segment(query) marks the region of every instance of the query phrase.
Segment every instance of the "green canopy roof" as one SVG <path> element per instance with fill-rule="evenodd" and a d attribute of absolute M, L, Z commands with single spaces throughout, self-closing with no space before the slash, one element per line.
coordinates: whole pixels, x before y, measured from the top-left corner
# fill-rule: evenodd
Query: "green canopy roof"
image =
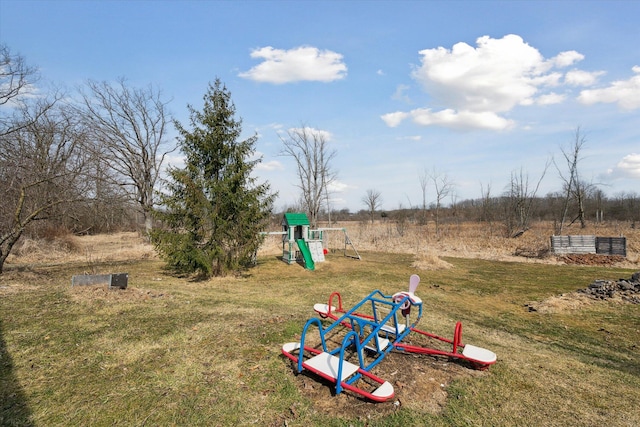
<path fill-rule="evenodd" d="M 307 215 L 304 213 L 284 213 L 284 222 L 289 226 L 310 225 Z"/>

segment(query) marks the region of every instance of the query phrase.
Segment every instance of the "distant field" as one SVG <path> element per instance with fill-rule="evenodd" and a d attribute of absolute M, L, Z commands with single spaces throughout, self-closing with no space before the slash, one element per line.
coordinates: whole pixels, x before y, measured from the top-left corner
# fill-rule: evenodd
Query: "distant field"
<path fill-rule="evenodd" d="M 411 254 L 420 257 L 432 258 L 439 256 L 448 257 L 475 258 L 504 261 L 558 263 L 556 259 L 549 253 L 550 238 L 553 234 L 553 223 L 537 222 L 518 238 L 504 238 L 502 223 L 480 223 L 466 222 L 441 224 L 439 235 L 435 234 L 435 227 L 431 221 L 426 227 L 407 223 L 401 227 L 393 221 L 379 221 L 375 223 L 348 221 L 330 224 L 334 228 L 344 228 L 358 250 Z M 576 225 L 566 228 L 563 234 L 572 235 L 595 235 L 603 237 L 616 237 L 623 236 L 627 238 L 627 260 L 622 265 L 631 268 L 640 268 L 640 228 L 633 228 L 630 223 L 611 222 L 602 224 L 588 223 L 588 228 L 582 229 Z M 276 254 L 282 251 L 281 236 L 269 236 L 261 250 L 261 254 Z M 327 232 L 330 248 L 344 249 L 344 233 L 337 231 Z M 320 227 L 329 227 L 328 223 Z"/>
<path fill-rule="evenodd" d="M 343 235 L 314 272 L 279 261 L 279 241 L 268 242 L 261 251 L 257 266 L 241 275 L 198 282 L 168 274 L 151 249 L 132 233 L 90 237 L 69 237 L 52 242 L 26 242 L 9 261 L 0 280 L 0 426 L 174 425 L 359 426 L 423 425 L 446 426 L 601 426 L 640 426 L 640 378 L 640 305 L 616 301 L 594 301 L 554 306 L 553 310 L 532 312 L 526 308 L 533 302 L 544 302 L 585 287 L 597 279 L 617 279 L 637 272 L 638 236 L 634 229 L 591 230 L 594 235 L 627 235 L 630 257 L 617 266 L 578 266 L 561 264 L 551 256 L 534 259 L 513 256 L 517 249 L 541 249 L 548 240 L 547 230 L 531 230 L 520 239 L 504 239 L 490 230 L 450 226 L 438 240 L 427 230 L 414 229 L 400 237 L 392 224 L 344 224 L 363 260 L 342 257 Z M 373 371 L 394 384 L 397 396 L 392 402 L 373 404 L 346 393 L 334 396 L 332 386 L 305 374 L 296 376 L 290 362 L 280 354 L 280 344 L 297 339 L 316 302 L 325 302 L 332 291 L 340 290 L 347 304 L 354 303 L 376 288 L 390 294 L 405 289 L 413 272 L 423 278 L 417 293 L 424 301 L 426 313 L 419 327 L 448 336 L 457 320 L 464 322 L 464 341 L 493 350 L 498 356 L 498 363 L 482 373 L 448 360 L 394 353 Z M 129 272 L 130 278 L 127 290 L 70 286 L 71 275 L 85 273 Z"/>

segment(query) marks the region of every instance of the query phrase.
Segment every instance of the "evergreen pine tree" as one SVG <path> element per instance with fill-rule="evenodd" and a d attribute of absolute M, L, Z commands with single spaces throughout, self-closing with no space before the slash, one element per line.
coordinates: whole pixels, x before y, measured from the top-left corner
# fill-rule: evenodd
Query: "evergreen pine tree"
<path fill-rule="evenodd" d="M 174 123 L 179 133 L 179 146 L 185 157 L 185 168 L 170 168 L 166 193 L 160 198 L 164 209 L 157 211 L 157 215 L 163 222 L 165 226 L 153 233 L 153 241 L 160 254 L 174 271 L 184 273 L 195 273 L 207 277 L 224 275 L 250 265 L 262 240 L 259 232 L 265 228 L 269 219 L 275 195 L 270 193 L 269 183 L 258 184 L 251 172 L 261 160 L 252 159 L 255 150 L 256 136 L 240 141 L 241 121 L 235 119 L 235 107 L 231 99 L 230 92 L 217 78 L 213 85 L 209 84 L 202 111 L 197 111 L 189 105 L 191 130 L 185 129 L 179 122 Z"/>

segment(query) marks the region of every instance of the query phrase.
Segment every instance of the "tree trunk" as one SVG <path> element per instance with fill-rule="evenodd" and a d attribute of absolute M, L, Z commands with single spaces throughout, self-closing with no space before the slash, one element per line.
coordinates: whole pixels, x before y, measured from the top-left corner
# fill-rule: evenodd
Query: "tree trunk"
<path fill-rule="evenodd" d="M 145 227 L 145 236 L 144 236 L 147 241 L 151 241 L 150 240 L 151 233 L 153 229 L 153 217 L 150 211 L 144 211 L 143 214 L 144 221 Z"/>
<path fill-rule="evenodd" d="M 20 237 L 22 233 L 21 231 L 17 233 L 12 233 L 8 236 L 3 241 L 0 245 L 0 275 L 3 271 L 4 264 L 13 247 Z"/>

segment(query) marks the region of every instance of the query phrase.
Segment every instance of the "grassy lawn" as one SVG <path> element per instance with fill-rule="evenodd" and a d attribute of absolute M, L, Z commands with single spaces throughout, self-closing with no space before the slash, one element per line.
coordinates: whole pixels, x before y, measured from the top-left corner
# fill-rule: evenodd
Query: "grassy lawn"
<path fill-rule="evenodd" d="M 157 260 L 92 263 L 93 270 L 130 273 L 128 290 L 110 290 L 100 287 L 70 287 L 71 275 L 83 273 L 83 262 L 25 268 L 9 267 L 0 280 L 0 425 L 57 426 L 168 426 L 175 425 L 356 426 L 360 425 L 509 426 L 537 425 L 554 426 L 640 426 L 640 305 L 600 302 L 550 312 L 530 312 L 525 304 L 586 287 L 595 279 L 628 278 L 634 271 L 615 268 L 515 263 L 449 258 L 445 260 L 454 266 L 448 270 L 416 271 L 411 255 L 364 252 L 360 261 L 332 254 L 312 272 L 282 263 L 274 256 L 260 258 L 257 267 L 240 276 L 197 282 L 167 274 Z M 464 322 L 464 341 L 493 350 L 499 361 L 485 372 L 473 371 L 456 363 L 427 356 L 393 354 L 373 372 L 395 384 L 396 400 L 384 403 L 365 402 L 348 393 L 334 396 L 332 387 L 305 374 L 296 376 L 290 362 L 279 353 L 282 344 L 296 339 L 316 302 L 326 302 L 331 291 L 341 291 L 345 305 L 353 304 L 376 288 L 387 294 L 406 289 L 409 276 L 415 272 L 423 278 L 417 293 L 424 301 L 426 313 L 418 327 L 444 335 L 452 335 L 456 320 Z"/>

